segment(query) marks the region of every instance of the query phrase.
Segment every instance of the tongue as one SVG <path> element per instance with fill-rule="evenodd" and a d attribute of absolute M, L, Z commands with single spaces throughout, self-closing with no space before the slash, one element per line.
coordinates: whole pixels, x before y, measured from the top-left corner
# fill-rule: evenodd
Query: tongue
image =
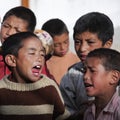
<path fill-rule="evenodd" d="M 35 75 L 38 74 L 39 74 L 40 69 L 33 68 L 32 71 Z"/>

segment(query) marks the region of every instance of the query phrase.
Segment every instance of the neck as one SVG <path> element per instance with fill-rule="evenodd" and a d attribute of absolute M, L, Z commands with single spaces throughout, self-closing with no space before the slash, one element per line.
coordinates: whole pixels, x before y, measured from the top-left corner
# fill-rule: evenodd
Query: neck
<path fill-rule="evenodd" d="M 112 97 L 115 92 L 115 90 L 112 90 L 112 92 L 107 93 L 105 97 L 105 95 L 101 97 L 95 97 L 95 102 L 96 108 L 101 109 L 102 109 L 108 104 Z"/>
<path fill-rule="evenodd" d="M 18 76 L 15 76 L 12 72 L 8 78 L 10 81 L 18 83 L 31 83 L 31 81 L 22 79 L 20 77 L 20 79 L 16 77 Z"/>

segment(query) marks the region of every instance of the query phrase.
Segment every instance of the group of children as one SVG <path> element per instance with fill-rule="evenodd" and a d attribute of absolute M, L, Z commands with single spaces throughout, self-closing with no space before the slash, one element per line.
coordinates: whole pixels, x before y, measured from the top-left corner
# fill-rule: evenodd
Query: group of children
<path fill-rule="evenodd" d="M 0 119 L 5 120 L 11 119 L 16 120 L 23 120 L 27 119 L 32 120 L 34 119 L 51 120 L 57 119 L 62 120 L 96 120 L 116 120 L 120 119 L 120 98 L 118 92 L 116 88 L 118 87 L 120 78 L 120 52 L 110 49 L 113 43 L 114 27 L 112 22 L 108 16 L 102 13 L 96 12 L 91 12 L 84 15 L 79 18 L 76 22 L 73 31 L 74 45 L 77 56 L 69 51 L 69 32 L 66 25 L 62 20 L 58 19 L 51 19 L 46 22 L 42 27 L 40 31 L 35 31 L 36 19 L 35 15 L 30 9 L 20 6 L 13 8 L 6 13 L 3 19 L 1 29 L 1 41 L 2 45 L 0 51 L 1 55 L 0 60 Z"/>
<path fill-rule="evenodd" d="M 81 61 L 82 62 L 77 63 L 70 68 L 69 69 L 67 73 L 64 76 L 61 81 L 60 88 L 62 94 L 66 105 L 69 110 L 72 114 L 77 113 L 79 114 L 80 110 L 82 113 L 86 108 L 86 103 L 92 100 L 93 98 L 87 96 L 83 80 L 84 70 L 84 63 L 86 59 L 87 54 L 91 51 L 97 48 L 110 48 L 112 44 L 113 40 L 113 36 L 114 32 L 113 24 L 111 20 L 105 14 L 96 12 L 91 12 L 80 17 L 76 22 L 74 26 L 73 37 L 74 38 L 75 50 Z"/>

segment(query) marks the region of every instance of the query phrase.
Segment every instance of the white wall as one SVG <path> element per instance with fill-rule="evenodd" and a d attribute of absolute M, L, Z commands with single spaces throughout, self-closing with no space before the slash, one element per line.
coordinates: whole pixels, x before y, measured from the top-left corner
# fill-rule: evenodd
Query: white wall
<path fill-rule="evenodd" d="M 21 1 L 19 0 L 1 0 L 0 3 L 0 15 L 1 19 L 2 19 L 4 15 L 7 11 L 13 7 L 17 6 L 21 4 Z"/>
<path fill-rule="evenodd" d="M 13 7 L 17 6 L 21 4 L 21 1 L 19 0 L 1 0 L 0 3 L 0 28 L 1 26 L 1 22 L 4 15 L 7 11 Z M 1 43 L 0 41 L 0 45 L 1 47 Z"/>
<path fill-rule="evenodd" d="M 72 30 L 76 20 L 82 15 L 88 12 L 95 11 L 102 12 L 109 16 L 113 22 L 115 27 L 115 33 L 113 47 L 114 48 L 118 49 L 120 52 L 120 0 L 30 0 L 30 7 L 35 13 L 37 17 L 37 28 L 41 28 L 42 24 L 48 20 L 49 19 L 53 18 L 57 18 L 57 17 L 63 20 L 67 25 L 69 30 L 70 30 L 71 48 L 74 52 L 74 47 L 72 38 L 72 34 L 73 30 Z"/>
<path fill-rule="evenodd" d="M 59 18 L 63 20 L 67 25 L 70 32 L 71 48 L 72 51 L 74 51 L 74 46 L 72 38 L 73 28 L 75 22 L 79 17 L 88 12 L 95 11 L 102 12 L 109 16 L 113 22 L 115 27 L 115 33 L 114 37 L 113 48 L 118 49 L 120 52 L 120 0 L 29 0 L 30 2 L 30 7 L 34 12 L 37 17 L 37 24 L 36 28 L 38 28 L 40 29 L 43 23 L 52 18 Z M 13 7 L 17 6 L 21 4 L 21 0 L 1 0 L 0 3 L 0 17 L 3 18 L 3 16 L 7 11 Z"/>

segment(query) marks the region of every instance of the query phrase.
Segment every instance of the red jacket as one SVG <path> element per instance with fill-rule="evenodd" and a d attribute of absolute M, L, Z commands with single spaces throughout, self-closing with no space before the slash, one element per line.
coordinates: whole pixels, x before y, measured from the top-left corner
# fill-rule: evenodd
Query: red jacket
<path fill-rule="evenodd" d="M 48 78 L 49 76 L 49 78 L 54 80 L 54 77 L 50 74 L 46 64 L 46 62 L 42 70 L 42 74 L 46 75 Z"/>
<path fill-rule="evenodd" d="M 3 60 L 3 58 L 1 54 L 0 57 L 0 80 L 6 75 L 10 74 L 10 71 L 5 64 Z"/>

